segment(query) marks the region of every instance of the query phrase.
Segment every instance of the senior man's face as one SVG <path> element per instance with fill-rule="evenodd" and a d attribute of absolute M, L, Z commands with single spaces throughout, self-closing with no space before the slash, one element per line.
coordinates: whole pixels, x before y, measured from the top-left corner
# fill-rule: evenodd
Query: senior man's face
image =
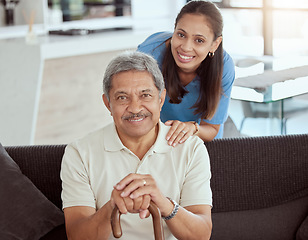
<path fill-rule="evenodd" d="M 166 92 L 165 89 L 159 97 L 159 92 L 154 83 L 152 76 L 146 71 L 135 71 L 130 71 L 122 72 L 113 76 L 112 83 L 112 87 L 109 93 L 110 98 L 109 102 L 104 94 L 103 98 L 106 106 L 108 108 L 112 115 L 120 138 L 125 137 L 139 138 L 151 134 L 155 133 L 155 125 L 156 127 L 160 117 L 160 112 L 164 102 Z"/>

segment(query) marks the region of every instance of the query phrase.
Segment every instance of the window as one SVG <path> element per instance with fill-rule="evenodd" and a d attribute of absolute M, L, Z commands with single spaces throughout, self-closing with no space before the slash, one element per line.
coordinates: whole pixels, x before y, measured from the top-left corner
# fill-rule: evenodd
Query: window
<path fill-rule="evenodd" d="M 308 55 L 308 0 L 255 0 L 251 1 L 243 0 L 216 0 L 215 2 L 221 10 L 224 20 L 224 46 L 231 54 L 259 56 L 263 55 L 272 55 L 278 57 L 292 55 Z"/>

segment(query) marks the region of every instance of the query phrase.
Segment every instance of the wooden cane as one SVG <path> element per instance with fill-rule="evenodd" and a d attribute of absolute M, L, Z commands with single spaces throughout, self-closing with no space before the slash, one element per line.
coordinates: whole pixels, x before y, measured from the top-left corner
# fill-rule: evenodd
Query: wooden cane
<path fill-rule="evenodd" d="M 155 240 L 164 240 L 164 235 L 162 222 L 161 215 L 160 211 L 156 205 L 151 201 L 148 209 L 151 215 L 152 215 L 154 232 Z M 121 214 L 116 205 L 112 212 L 111 219 L 111 223 L 113 235 L 116 238 L 120 238 L 122 235 L 122 231 L 120 222 L 120 218 Z"/>

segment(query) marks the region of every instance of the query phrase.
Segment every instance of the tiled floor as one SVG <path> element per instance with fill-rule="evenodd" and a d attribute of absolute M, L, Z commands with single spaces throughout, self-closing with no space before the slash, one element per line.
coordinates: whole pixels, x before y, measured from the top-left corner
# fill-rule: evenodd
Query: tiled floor
<path fill-rule="evenodd" d="M 61 144 L 71 142 L 100 127 L 105 125 L 111 121 L 110 115 L 102 100 L 102 80 L 105 69 L 111 58 L 115 56 L 118 52 L 110 52 L 102 54 L 95 54 L 47 60 L 44 67 L 42 84 L 35 138 L 34 144 Z"/>

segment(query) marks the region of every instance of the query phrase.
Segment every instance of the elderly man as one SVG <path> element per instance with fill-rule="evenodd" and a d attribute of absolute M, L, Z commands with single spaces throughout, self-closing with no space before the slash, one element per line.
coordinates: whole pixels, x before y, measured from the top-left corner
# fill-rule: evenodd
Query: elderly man
<path fill-rule="evenodd" d="M 138 52 L 128 52 L 120 55 L 111 61 L 106 70 L 103 82 L 104 88 L 103 101 L 113 117 L 113 123 L 67 146 L 62 162 L 61 177 L 63 184 L 62 198 L 65 217 L 67 234 L 69 239 L 112 239 L 110 219 L 113 208 L 117 206 L 122 215 L 121 222 L 123 233 L 123 239 L 153 239 L 152 221 L 149 217 L 148 207 L 151 201 L 155 203 L 159 209 L 164 220 L 163 228 L 166 239 L 209 239 L 211 232 L 211 214 L 212 196 L 210 186 L 210 169 L 208 153 L 202 141 L 194 135 L 184 143 L 174 147 L 168 145 L 165 139 L 169 127 L 160 122 L 160 111 L 164 103 L 166 91 L 164 87 L 163 77 L 155 60 L 146 54 Z"/>

